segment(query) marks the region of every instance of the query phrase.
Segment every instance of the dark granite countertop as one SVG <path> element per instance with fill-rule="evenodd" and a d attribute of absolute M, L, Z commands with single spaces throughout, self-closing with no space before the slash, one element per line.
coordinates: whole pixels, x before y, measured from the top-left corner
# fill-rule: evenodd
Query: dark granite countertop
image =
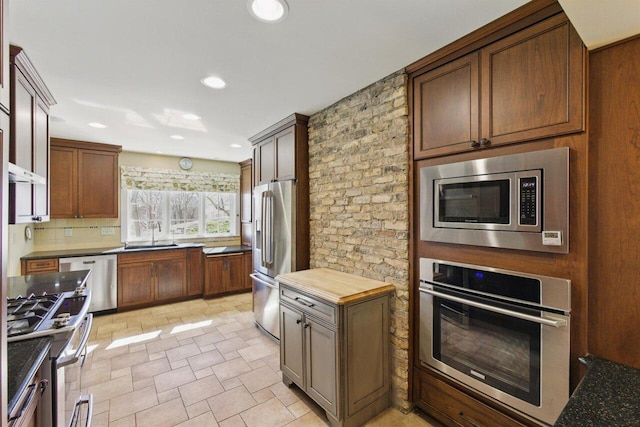
<path fill-rule="evenodd" d="M 63 292 L 72 291 L 85 283 L 91 271 L 89 270 L 79 270 L 75 271 L 50 273 L 44 273 L 12 277 L 8 277 L 8 288 L 7 297 L 11 298 L 20 295 L 27 297 L 32 294 L 40 295 L 44 293 L 51 294 Z"/>
<path fill-rule="evenodd" d="M 590 355 L 579 357 L 580 361 L 588 367 L 588 371 L 572 395 L 555 424 L 556 427 L 572 427 L 576 426 L 587 427 L 614 426 L 618 427 L 631 426 L 640 426 L 640 370 L 603 359 Z"/>
<path fill-rule="evenodd" d="M 251 246 L 239 245 L 233 245 L 235 246 L 217 247 L 208 247 L 203 249 L 204 255 L 218 255 L 236 253 L 243 252 L 247 252 L 252 250 Z"/>
<path fill-rule="evenodd" d="M 11 413 L 24 389 L 28 386 L 31 379 L 35 374 L 44 360 L 49 354 L 49 350 L 51 346 L 51 337 L 33 339 L 13 342 L 7 344 L 8 364 L 8 378 L 7 382 L 8 390 L 8 412 Z"/>
<path fill-rule="evenodd" d="M 109 251 L 118 248 L 110 247 L 105 247 L 101 248 L 70 249 L 62 250 L 40 251 L 30 253 L 21 257 L 21 260 L 30 260 L 50 258 L 73 257 L 91 256 L 96 255 L 101 255 Z"/>

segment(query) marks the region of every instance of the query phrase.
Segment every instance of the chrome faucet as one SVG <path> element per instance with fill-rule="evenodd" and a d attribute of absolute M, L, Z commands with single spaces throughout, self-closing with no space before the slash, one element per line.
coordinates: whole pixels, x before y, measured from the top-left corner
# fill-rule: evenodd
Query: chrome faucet
<path fill-rule="evenodd" d="M 157 221 L 151 221 L 151 230 L 152 234 L 151 241 L 151 246 L 155 246 L 155 230 L 157 223 Z"/>

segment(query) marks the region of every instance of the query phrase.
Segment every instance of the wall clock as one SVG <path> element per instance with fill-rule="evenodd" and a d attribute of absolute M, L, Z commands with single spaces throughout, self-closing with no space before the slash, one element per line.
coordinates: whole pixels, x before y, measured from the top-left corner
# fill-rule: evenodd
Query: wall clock
<path fill-rule="evenodd" d="M 183 170 L 189 170 L 192 166 L 192 160 L 189 158 L 185 157 L 181 159 L 180 158 L 179 165 Z"/>

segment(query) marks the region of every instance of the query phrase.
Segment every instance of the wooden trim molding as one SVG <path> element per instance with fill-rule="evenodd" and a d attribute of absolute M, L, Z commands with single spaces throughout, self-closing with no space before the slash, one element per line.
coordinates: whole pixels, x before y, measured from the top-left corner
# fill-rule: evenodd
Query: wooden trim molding
<path fill-rule="evenodd" d="M 298 124 L 306 126 L 310 117 L 305 115 L 294 113 L 271 126 L 259 133 L 249 138 L 249 140 L 253 145 L 264 139 L 268 137 L 273 135 L 282 129 L 293 125 Z"/>
<path fill-rule="evenodd" d="M 47 104 L 49 106 L 55 105 L 57 102 L 51 93 L 24 50 L 18 46 L 10 45 L 10 58 L 11 62 L 24 71 L 24 74 L 27 79 L 36 90 L 38 94 Z"/>
<path fill-rule="evenodd" d="M 457 58 L 479 49 L 498 40 L 559 13 L 564 12 L 556 0 L 534 0 L 478 29 L 440 49 L 411 64 L 405 68 L 406 74 L 422 73 Z"/>
<path fill-rule="evenodd" d="M 57 138 L 52 137 L 50 140 L 50 145 L 53 146 L 71 148 L 85 149 L 92 150 L 107 151 L 120 153 L 122 150 L 122 146 L 100 143 L 89 142 Z"/>

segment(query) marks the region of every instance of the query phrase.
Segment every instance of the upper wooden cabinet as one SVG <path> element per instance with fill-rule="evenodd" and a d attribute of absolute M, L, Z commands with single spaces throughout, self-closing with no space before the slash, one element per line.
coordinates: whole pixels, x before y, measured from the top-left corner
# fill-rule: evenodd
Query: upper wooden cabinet
<path fill-rule="evenodd" d="M 563 12 L 501 39 L 465 56 L 423 73 L 412 73 L 413 96 L 412 109 L 413 118 L 414 160 L 459 152 L 583 131 L 585 127 L 585 49 L 579 37 Z"/>
<path fill-rule="evenodd" d="M 308 117 L 300 114 L 294 114 L 288 117 L 249 139 L 254 146 L 254 157 L 253 161 L 254 173 L 254 185 L 261 185 L 276 181 L 281 181 L 295 179 L 300 179 L 302 174 L 308 174 L 308 136 L 307 127 Z"/>
<path fill-rule="evenodd" d="M 51 138 L 51 171 L 50 175 L 51 189 L 51 218 L 118 218 L 118 154 L 121 150 L 121 146 Z"/>
<path fill-rule="evenodd" d="M 252 159 L 249 159 L 240 163 L 241 168 L 240 183 L 240 209 L 241 231 L 241 243 L 244 245 L 251 246 L 252 242 L 252 202 L 253 204 L 252 191 L 253 184 L 252 179 Z"/>
<path fill-rule="evenodd" d="M 10 77 L 9 64 L 9 43 L 7 35 L 8 19 L 7 21 L 8 4 L 9 0 L 0 0 L 0 110 L 2 110 L 6 113 L 9 113 L 10 104 L 9 89 L 10 84 L 9 81 Z"/>
<path fill-rule="evenodd" d="M 55 104 L 55 100 L 25 53 L 20 47 L 10 46 L 10 130 L 10 144 L 9 161 L 21 168 L 44 178 L 45 183 L 37 184 L 18 182 L 11 184 L 9 195 L 9 223 L 21 223 L 49 221 L 49 107 Z"/>

